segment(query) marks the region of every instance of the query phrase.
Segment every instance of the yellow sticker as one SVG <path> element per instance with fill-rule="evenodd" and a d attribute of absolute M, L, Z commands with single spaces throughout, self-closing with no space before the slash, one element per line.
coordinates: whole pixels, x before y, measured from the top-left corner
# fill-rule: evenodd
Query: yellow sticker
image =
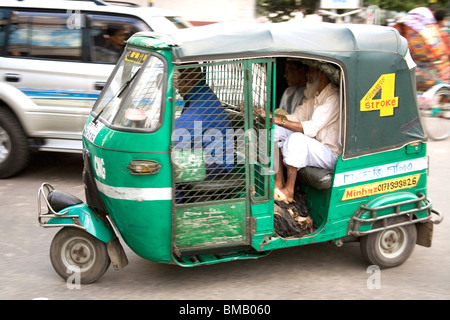
<path fill-rule="evenodd" d="M 366 94 L 360 102 L 360 111 L 371 111 L 380 110 L 380 117 L 391 116 L 394 114 L 394 108 L 398 107 L 398 97 L 395 97 L 395 73 L 389 74 L 382 74 L 379 78 Z M 374 98 L 381 89 L 381 99 L 374 99 Z"/>
<path fill-rule="evenodd" d="M 136 64 L 140 64 L 142 65 L 145 61 L 148 55 L 149 54 L 139 52 L 131 51 L 129 51 L 125 57 L 125 61 L 132 62 Z"/>
<path fill-rule="evenodd" d="M 385 193 L 416 187 L 420 177 L 420 174 L 417 174 L 404 177 L 382 181 L 364 185 L 349 188 L 345 189 L 344 194 L 341 200 L 342 201 L 350 200 L 373 195 Z"/>

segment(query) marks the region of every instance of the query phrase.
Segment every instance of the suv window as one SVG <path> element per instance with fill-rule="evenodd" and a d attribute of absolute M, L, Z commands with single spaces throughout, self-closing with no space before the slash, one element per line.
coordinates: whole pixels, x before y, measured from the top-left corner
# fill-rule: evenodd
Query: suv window
<path fill-rule="evenodd" d="M 0 9 L 0 51 L 0 55 L 3 55 L 3 51 L 5 40 L 5 34 L 8 23 L 9 17 L 9 12 L 8 10 Z"/>
<path fill-rule="evenodd" d="M 87 15 L 87 20 L 89 24 L 89 40 L 91 61 L 96 62 L 116 63 L 123 52 L 125 44 L 124 41 L 128 39 L 130 35 L 139 31 L 150 31 L 149 27 L 142 21 L 132 17 L 112 16 L 94 14 Z"/>
<path fill-rule="evenodd" d="M 8 38 L 8 44 L 7 55 L 12 56 L 16 56 L 42 58 L 68 60 L 81 60 L 82 48 L 82 29 L 69 28 L 67 23 L 71 14 L 57 13 L 23 12 L 19 11 L 13 11 L 11 17 L 10 31 Z"/>

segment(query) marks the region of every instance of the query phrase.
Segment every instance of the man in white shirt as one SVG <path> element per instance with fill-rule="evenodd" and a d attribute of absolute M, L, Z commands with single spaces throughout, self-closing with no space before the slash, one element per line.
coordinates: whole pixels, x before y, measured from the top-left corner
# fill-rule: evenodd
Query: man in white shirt
<path fill-rule="evenodd" d="M 335 162 L 342 149 L 339 137 L 340 117 L 339 89 L 328 77 L 332 77 L 336 84 L 339 80 L 339 71 L 328 64 L 316 64 L 311 66 L 307 74 L 308 80 L 303 104 L 295 109 L 294 113 L 289 115 L 275 115 L 274 119 L 275 127 L 275 141 L 278 141 L 280 164 L 284 163 L 287 168 L 287 179 L 284 181 L 283 170 L 277 170 L 275 177 L 275 200 L 292 202 L 297 172 L 301 168 L 311 166 L 334 169 Z"/>

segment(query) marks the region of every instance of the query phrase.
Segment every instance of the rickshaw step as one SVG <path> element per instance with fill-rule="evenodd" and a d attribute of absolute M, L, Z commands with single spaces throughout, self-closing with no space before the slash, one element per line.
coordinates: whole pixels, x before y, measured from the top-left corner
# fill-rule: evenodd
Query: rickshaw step
<path fill-rule="evenodd" d="M 204 253 L 193 254 L 192 251 L 189 255 L 187 252 L 182 254 L 181 256 L 175 256 L 175 262 L 180 265 L 185 267 L 210 264 L 239 260 L 246 259 L 254 259 L 262 257 L 268 255 L 271 251 L 257 252 L 247 246 L 246 245 L 245 250 L 236 250 L 218 253 L 214 253 L 218 249 L 209 249 L 210 253 L 202 252 Z"/>

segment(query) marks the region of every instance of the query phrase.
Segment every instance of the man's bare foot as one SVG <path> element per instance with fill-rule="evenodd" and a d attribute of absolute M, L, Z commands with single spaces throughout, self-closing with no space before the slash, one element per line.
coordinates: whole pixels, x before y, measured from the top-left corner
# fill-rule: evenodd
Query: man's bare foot
<path fill-rule="evenodd" d="M 293 202 L 293 193 L 290 193 L 287 189 L 283 188 L 282 189 L 276 188 L 275 187 L 274 194 L 274 199 L 277 201 L 282 201 L 288 204 L 292 202 Z"/>
<path fill-rule="evenodd" d="M 284 201 L 286 200 L 286 196 L 281 192 L 279 188 L 275 188 L 274 191 L 274 200 L 279 201 Z"/>

